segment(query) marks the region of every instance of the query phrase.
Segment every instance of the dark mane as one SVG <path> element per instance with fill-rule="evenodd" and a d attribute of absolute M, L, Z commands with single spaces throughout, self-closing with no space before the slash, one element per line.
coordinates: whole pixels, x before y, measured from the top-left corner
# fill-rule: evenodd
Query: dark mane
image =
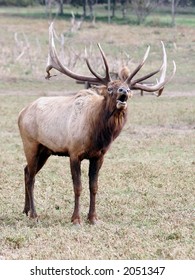
<path fill-rule="evenodd" d="M 94 148 L 98 150 L 103 150 L 107 151 L 110 145 L 120 133 L 127 120 L 127 110 L 118 110 L 112 109 L 115 107 L 110 104 L 110 100 L 105 99 L 105 103 L 102 107 L 98 117 L 99 121 L 98 122 L 98 126 L 96 122 L 96 127 L 93 131 L 95 132 L 93 136 L 93 138 Z"/>

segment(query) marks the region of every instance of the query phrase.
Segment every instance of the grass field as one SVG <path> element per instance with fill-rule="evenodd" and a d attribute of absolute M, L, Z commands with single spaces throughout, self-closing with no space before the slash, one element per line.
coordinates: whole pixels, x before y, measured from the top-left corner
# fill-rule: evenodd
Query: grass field
<path fill-rule="evenodd" d="M 22 213 L 24 201 L 23 169 L 26 164 L 17 125 L 17 117 L 20 110 L 40 95 L 58 95 L 76 91 L 82 87 L 60 76 L 48 82 L 44 78 L 48 44 L 48 21 L 44 19 L 33 19 L 9 16 L 5 14 L 0 17 L 0 39 L 2 48 L 0 54 L 0 144 L 1 148 L 0 159 L 0 259 L 194 259 L 195 255 L 194 195 L 195 191 L 195 107 L 194 73 L 195 30 L 189 26 L 179 27 L 175 30 L 168 28 L 130 26 L 126 25 L 122 26 L 114 25 L 114 29 L 110 30 L 110 26 L 98 23 L 94 29 L 89 23 L 84 23 L 82 29 L 72 34 L 66 34 L 67 43 L 80 53 L 86 43 L 101 42 L 110 61 L 115 61 L 123 49 L 134 58 L 129 67 L 135 66 L 149 43 L 152 47 L 149 61 L 144 70 L 150 71 L 159 65 L 161 56 L 160 39 L 166 43 L 169 62 L 169 72 L 172 66 L 171 60 L 175 58 L 177 65 L 177 73 L 175 79 L 167 86 L 163 95 L 159 98 L 149 95 L 140 96 L 137 92 L 129 102 L 129 114 L 128 121 L 122 133 L 114 143 L 106 156 L 100 175 L 97 201 L 98 225 L 90 226 L 86 219 L 89 202 L 88 181 L 87 174 L 88 162 L 84 161 L 82 166 L 83 186 L 81 201 L 82 225 L 78 227 L 73 226 L 70 221 L 74 202 L 73 191 L 68 158 L 52 157 L 37 177 L 35 191 L 37 211 L 40 216 L 38 223 L 30 220 Z M 66 32 L 71 25 L 68 21 L 56 20 L 56 31 Z M 114 70 L 118 66 L 111 63 Z M 81 71 L 82 64 L 78 62 Z M 20 57 L 23 49 L 24 54 Z"/>

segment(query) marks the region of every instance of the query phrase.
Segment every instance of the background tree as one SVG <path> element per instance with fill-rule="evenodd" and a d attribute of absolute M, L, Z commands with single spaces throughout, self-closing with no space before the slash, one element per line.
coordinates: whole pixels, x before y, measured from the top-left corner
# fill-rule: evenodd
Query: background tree
<path fill-rule="evenodd" d="M 162 0 L 131 0 L 132 6 L 133 9 L 137 17 L 137 23 L 140 24 L 144 22 L 146 18 L 157 6 L 163 2 Z"/>
<path fill-rule="evenodd" d="M 193 3 L 191 2 L 193 1 L 185 0 L 171 0 L 171 6 L 172 22 L 172 26 L 175 26 L 175 21 L 176 9 L 179 5 L 183 7 L 187 6 Z"/>
<path fill-rule="evenodd" d="M 22 6 L 20 7 L 32 6 L 37 3 L 33 0 L 0 0 L 0 6 Z"/>
<path fill-rule="evenodd" d="M 97 2 L 94 0 L 71 0 L 70 3 L 71 5 L 76 6 L 82 6 L 83 8 L 83 17 L 85 18 L 87 15 L 87 6 L 89 7 L 89 11 L 90 19 L 93 20 L 94 16 L 94 4 Z"/>
<path fill-rule="evenodd" d="M 63 3 L 64 5 L 63 0 L 58 0 L 59 8 L 59 14 L 62 15 L 63 15 Z"/>
<path fill-rule="evenodd" d="M 127 7 L 128 0 L 120 0 L 121 5 L 122 9 L 122 15 L 124 19 L 126 17 Z"/>

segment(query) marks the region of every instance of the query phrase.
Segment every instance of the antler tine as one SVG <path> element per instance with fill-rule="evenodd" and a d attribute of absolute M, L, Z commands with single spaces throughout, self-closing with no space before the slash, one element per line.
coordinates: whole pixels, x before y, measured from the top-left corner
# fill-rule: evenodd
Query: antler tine
<path fill-rule="evenodd" d="M 82 81 L 87 81 L 91 83 L 99 84 L 101 83 L 106 84 L 108 83 L 108 79 L 107 68 L 109 68 L 105 65 L 106 69 L 106 77 L 104 78 L 95 73 L 91 68 L 90 66 L 89 70 L 90 68 L 91 73 L 96 77 L 85 76 L 75 73 L 70 70 L 61 63 L 56 50 L 54 40 L 54 35 L 53 22 L 52 22 L 49 28 L 49 49 L 48 60 L 46 70 L 47 74 L 46 79 L 48 79 L 51 77 L 50 72 L 51 69 L 53 68 L 66 75 L 74 79 Z M 86 61 L 89 68 L 89 66 L 89 64 L 86 59 Z M 105 60 L 104 59 L 104 62 L 105 64 Z"/>
<path fill-rule="evenodd" d="M 163 47 L 163 59 L 164 57 L 162 64 L 160 68 L 155 71 L 152 72 L 146 75 L 135 80 L 131 82 L 131 87 L 135 85 L 135 84 L 145 80 L 153 76 L 162 70 L 166 62 L 167 56 L 166 58 L 166 53 L 164 45 L 162 41 L 161 42 L 161 43 Z"/>
<path fill-rule="evenodd" d="M 172 79 L 175 74 L 176 70 L 176 65 L 174 61 L 173 62 L 173 71 L 170 77 L 166 78 L 167 62 L 167 57 L 165 47 L 163 42 L 161 41 L 163 52 L 163 62 L 161 67 L 159 70 L 152 72 L 154 73 L 149 74 L 139 80 L 139 79 L 133 82 L 132 81 L 131 88 L 134 89 L 138 89 L 143 90 L 147 92 L 158 92 L 157 96 L 160 96 L 164 88 L 165 84 L 166 84 Z M 140 83 L 139 82 L 144 80 L 143 78 L 148 78 L 154 75 L 156 71 L 157 74 L 160 70 L 161 71 L 161 75 L 159 81 L 154 85 L 148 85 Z"/>
<path fill-rule="evenodd" d="M 171 81 L 175 74 L 176 70 L 176 65 L 174 60 L 173 63 L 173 71 L 170 77 L 167 78 L 162 81 L 160 77 L 159 83 L 158 81 L 157 84 L 149 86 L 148 86 L 144 84 L 140 84 L 138 83 L 134 85 L 132 89 L 139 89 L 143 90 L 147 92 L 158 92 L 157 96 L 160 96 L 163 90 L 165 85 Z"/>
<path fill-rule="evenodd" d="M 111 81 L 110 73 L 109 72 L 109 68 L 106 57 L 102 48 L 101 47 L 100 43 L 97 44 L 103 59 L 106 72 L 106 74 L 105 78 L 107 81 Z"/>
<path fill-rule="evenodd" d="M 93 70 L 89 62 L 86 47 L 85 50 L 85 60 L 88 67 L 90 71 L 101 83 L 106 84 L 111 81 L 111 77 L 110 77 L 108 64 L 104 53 L 100 45 L 101 44 L 97 44 L 100 51 L 101 55 L 103 59 L 106 72 L 106 73 L 105 77 L 103 77 Z"/>
<path fill-rule="evenodd" d="M 89 62 L 88 57 L 87 50 L 85 47 L 85 60 L 88 67 L 88 68 L 93 75 L 102 83 L 102 82 L 104 79 L 104 77 L 103 77 L 96 72 L 94 71 Z"/>
<path fill-rule="evenodd" d="M 137 74 L 144 64 L 149 54 L 150 48 L 150 47 L 149 45 L 146 51 L 142 61 L 136 68 L 129 76 L 126 80 L 126 83 L 129 84 L 130 84 L 133 77 Z"/>
<path fill-rule="evenodd" d="M 165 81 L 167 66 L 167 56 L 165 48 L 163 41 L 161 41 L 163 52 L 163 60 L 162 71 L 159 82 L 163 82 L 164 79 Z"/>
<path fill-rule="evenodd" d="M 138 83 L 147 79 L 155 75 L 156 74 L 161 71 L 162 67 L 162 66 L 157 70 L 152 72 L 146 75 L 131 82 L 131 88 L 137 83 Z"/>

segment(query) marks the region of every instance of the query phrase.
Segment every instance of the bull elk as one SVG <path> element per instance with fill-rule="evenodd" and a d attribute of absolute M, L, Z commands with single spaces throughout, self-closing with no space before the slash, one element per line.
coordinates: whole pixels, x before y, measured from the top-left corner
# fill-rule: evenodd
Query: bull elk
<path fill-rule="evenodd" d="M 140 89 L 149 92 L 156 92 L 160 95 L 165 85 L 171 80 L 175 73 L 176 67 L 173 60 L 173 72 L 168 78 L 166 77 L 167 59 L 165 48 L 162 42 L 163 58 L 162 66 L 157 70 L 137 79 L 133 79 L 144 64 L 149 54 L 150 47 L 149 46 L 141 62 L 131 74 L 124 67 L 119 74 L 120 79 L 116 80 L 111 80 L 107 59 L 100 45 L 98 45 L 105 69 L 105 75 L 103 76 L 96 72 L 91 66 L 86 53 L 85 60 L 89 70 L 93 76 L 86 76 L 73 72 L 62 64 L 57 53 L 54 42 L 53 22 L 49 28 L 49 48 L 48 63 L 46 69 L 48 80 L 51 76 L 49 71 L 53 68 L 75 80 L 84 81 L 98 85 L 93 89 L 80 90 L 77 94 L 73 96 L 41 97 L 22 110 L 19 115 L 18 123 L 27 163 L 24 169 L 25 191 L 25 198 L 24 213 L 32 218 L 37 218 L 34 202 L 34 189 L 35 177 L 51 155 L 66 156 L 70 157 L 70 167 L 74 189 L 75 203 L 71 221 L 75 224 L 80 224 L 81 220 L 80 215 L 80 196 L 82 188 L 81 181 L 81 162 L 84 158 L 89 160 L 89 179 L 90 201 L 88 219 L 91 224 L 95 224 L 97 220 L 96 210 L 95 206 L 96 202 L 96 195 L 98 188 L 98 174 L 103 162 L 104 156 L 113 141 L 120 133 L 127 119 L 127 103 L 128 99 L 131 95 L 131 90 Z M 154 84 L 150 85 L 142 82 L 158 73 L 161 72 L 160 78 Z"/>

